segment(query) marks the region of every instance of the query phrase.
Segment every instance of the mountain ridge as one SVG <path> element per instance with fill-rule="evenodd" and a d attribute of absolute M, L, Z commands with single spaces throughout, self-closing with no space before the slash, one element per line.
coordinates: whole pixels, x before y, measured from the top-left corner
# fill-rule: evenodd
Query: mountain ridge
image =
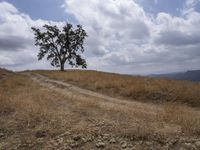
<path fill-rule="evenodd" d="M 187 70 L 189 71 L 181 72 L 174 73 L 160 74 L 152 74 L 148 76 L 155 77 L 162 77 L 178 80 L 186 80 L 191 81 L 200 82 L 200 70 Z"/>

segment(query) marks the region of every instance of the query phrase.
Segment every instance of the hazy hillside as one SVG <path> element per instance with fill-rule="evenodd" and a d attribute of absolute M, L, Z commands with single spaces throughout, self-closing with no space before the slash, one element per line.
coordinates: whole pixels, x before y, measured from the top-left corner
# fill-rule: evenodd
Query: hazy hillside
<path fill-rule="evenodd" d="M 178 80 L 185 80 L 194 81 L 198 81 L 199 83 L 200 79 L 200 70 L 192 70 L 194 71 L 190 71 L 178 73 L 161 74 L 155 75 L 151 75 L 149 76 L 156 77 L 165 77 Z"/>

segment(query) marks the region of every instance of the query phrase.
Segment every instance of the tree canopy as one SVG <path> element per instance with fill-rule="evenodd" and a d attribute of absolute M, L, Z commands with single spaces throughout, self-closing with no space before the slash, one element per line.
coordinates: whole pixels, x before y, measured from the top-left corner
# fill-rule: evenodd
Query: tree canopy
<path fill-rule="evenodd" d="M 44 25 L 42 31 L 38 28 L 32 27 L 33 32 L 34 30 L 35 40 L 35 45 L 39 47 L 40 49 L 39 53 L 38 54 L 38 60 L 40 60 L 44 58 L 45 57 L 50 61 L 52 66 L 59 67 L 61 71 L 64 71 L 64 66 L 66 62 L 73 67 L 77 67 L 81 66 L 82 68 L 86 68 L 87 66 L 86 61 L 81 55 L 84 51 L 84 41 L 87 36 L 87 32 L 83 29 L 81 25 L 77 25 L 77 27 L 75 30 L 71 24 L 67 23 L 61 30 L 56 26 L 46 25 Z"/>

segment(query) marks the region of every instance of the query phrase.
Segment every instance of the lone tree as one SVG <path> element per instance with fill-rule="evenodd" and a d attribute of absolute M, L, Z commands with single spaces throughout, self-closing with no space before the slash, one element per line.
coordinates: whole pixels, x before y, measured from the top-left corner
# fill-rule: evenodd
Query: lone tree
<path fill-rule="evenodd" d="M 38 60 L 39 60 L 43 59 L 46 55 L 47 60 L 50 60 L 52 66 L 59 67 L 61 71 L 64 71 L 64 66 L 66 62 L 73 67 L 83 66 L 81 67 L 86 69 L 87 65 L 85 59 L 83 59 L 81 55 L 84 51 L 84 46 L 83 46 L 85 38 L 87 37 L 87 33 L 86 32 L 82 27 L 81 25 L 77 25 L 77 27 L 75 30 L 71 24 L 67 23 L 63 28 L 61 31 L 57 26 L 45 25 L 43 27 L 43 32 L 39 29 L 32 27 L 33 32 L 34 30 L 35 40 L 35 45 L 40 47 L 40 50 L 38 54 Z"/>

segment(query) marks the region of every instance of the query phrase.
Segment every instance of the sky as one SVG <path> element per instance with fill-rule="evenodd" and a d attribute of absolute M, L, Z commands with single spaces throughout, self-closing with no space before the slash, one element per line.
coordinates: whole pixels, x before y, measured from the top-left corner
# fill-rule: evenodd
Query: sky
<path fill-rule="evenodd" d="M 13 70 L 48 69 L 54 69 L 47 60 L 37 61 L 37 55 L 39 48 L 34 45 L 34 36 L 31 27 L 41 28 L 45 24 L 56 25 L 62 27 L 67 22 L 74 25 L 81 24 L 88 34 L 85 44 L 85 51 L 83 55 L 87 62 L 89 69 L 128 74 L 140 74 L 144 75 L 149 74 L 176 72 L 200 69 L 200 0 L 0 0 L 0 68 L 5 68 Z M 66 69 L 71 67 L 66 64 Z"/>

